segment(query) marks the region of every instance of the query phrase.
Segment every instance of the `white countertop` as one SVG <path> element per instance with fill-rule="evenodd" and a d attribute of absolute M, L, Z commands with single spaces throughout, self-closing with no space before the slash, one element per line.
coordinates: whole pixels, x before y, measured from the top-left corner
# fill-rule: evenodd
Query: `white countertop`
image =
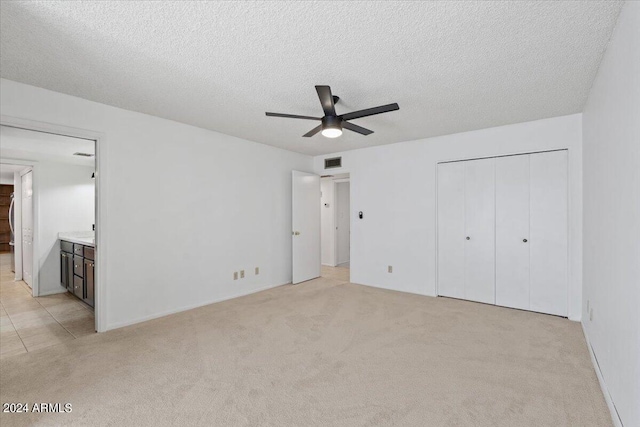
<path fill-rule="evenodd" d="M 58 238 L 61 240 L 93 247 L 95 247 L 95 235 L 93 231 L 79 231 L 77 232 L 63 232 L 58 234 Z"/>

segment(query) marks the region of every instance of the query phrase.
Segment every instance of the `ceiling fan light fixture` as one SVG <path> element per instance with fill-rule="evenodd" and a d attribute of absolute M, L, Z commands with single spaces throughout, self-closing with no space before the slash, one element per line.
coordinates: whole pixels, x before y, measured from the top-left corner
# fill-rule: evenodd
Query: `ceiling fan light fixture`
<path fill-rule="evenodd" d="M 342 135 L 342 130 L 338 128 L 327 128 L 322 130 L 322 135 L 328 138 L 336 138 Z"/>
<path fill-rule="evenodd" d="M 351 120 L 399 110 L 398 104 L 394 103 L 356 111 L 340 115 L 336 114 L 335 105 L 339 101 L 339 97 L 333 95 L 329 86 L 323 85 L 316 85 L 315 87 L 324 113 L 324 117 L 318 117 L 289 114 L 266 112 L 266 116 L 321 121 L 321 123 L 302 136 L 305 137 L 311 137 L 321 132 L 324 137 L 331 138 L 341 137 L 343 129 L 346 129 L 364 136 L 371 135 L 373 131 L 350 122 Z"/>
<path fill-rule="evenodd" d="M 322 120 L 322 132 L 321 130 L 322 135 L 328 138 L 336 138 L 342 135 L 342 129 L 341 122 L 342 120 L 335 116 L 325 116 Z"/>

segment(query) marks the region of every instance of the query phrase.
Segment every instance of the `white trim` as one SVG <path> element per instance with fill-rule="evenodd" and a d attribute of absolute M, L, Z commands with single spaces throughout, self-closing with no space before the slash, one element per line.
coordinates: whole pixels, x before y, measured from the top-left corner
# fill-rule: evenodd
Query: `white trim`
<path fill-rule="evenodd" d="M 242 292 L 234 295 L 215 299 L 200 303 L 192 304 L 175 309 L 173 309 L 150 315 L 144 316 L 131 320 L 109 324 L 107 329 L 111 330 L 124 327 L 159 318 L 174 314 L 217 303 L 257 293 L 278 287 L 288 285 L 292 285 L 291 281 L 287 283 L 270 285 L 246 292 Z"/>
<path fill-rule="evenodd" d="M 103 332 L 107 330 L 107 309 L 108 305 L 107 294 L 104 286 L 107 282 L 107 264 L 108 254 L 107 239 L 101 236 L 108 236 L 107 227 L 107 208 L 106 197 L 108 185 L 106 166 L 107 161 L 106 138 L 105 134 L 100 132 L 22 118 L 0 115 L 0 125 L 90 140 L 95 141 L 96 149 L 95 182 L 95 232 L 96 258 L 95 263 L 96 267 L 95 284 L 95 327 L 97 332 Z M 38 230 L 34 226 L 34 231 Z"/>
<path fill-rule="evenodd" d="M 350 177 L 346 177 L 348 178 L 341 178 L 333 180 L 334 183 L 339 183 L 350 182 Z"/>
<path fill-rule="evenodd" d="M 435 280 L 435 297 L 439 296 L 439 249 L 438 245 L 439 239 L 438 229 L 439 231 L 438 208 L 438 203 L 439 197 L 438 190 L 439 186 L 438 177 L 438 162 L 436 162 L 435 167 L 435 193 L 434 210 L 435 208 L 434 217 L 436 222 L 435 227 L 435 266 L 434 270 Z"/>
<path fill-rule="evenodd" d="M 349 239 L 349 259 L 346 261 L 340 262 L 339 258 L 338 243 L 338 196 L 338 184 L 343 183 L 349 183 L 349 219 L 350 225 L 349 232 L 351 232 L 351 221 L 352 217 L 351 210 L 351 194 L 352 194 L 351 190 L 350 175 L 348 178 L 344 178 L 333 180 L 333 195 L 334 217 L 334 231 L 333 229 L 334 237 L 334 249 L 333 253 L 334 257 L 334 267 L 337 267 L 341 264 L 350 263 L 351 259 L 351 239 Z"/>
<path fill-rule="evenodd" d="M 14 253 L 15 259 L 14 266 L 15 272 L 14 281 L 21 281 L 23 278 L 22 274 L 23 270 L 22 265 L 22 235 L 21 231 L 22 227 L 22 194 L 21 179 L 17 184 L 16 181 L 15 174 L 22 176 L 22 171 L 14 172 L 14 198 L 15 202 L 14 209 L 14 217 L 15 221 L 14 228 Z M 7 158 L 0 159 L 0 164 L 4 164 L 25 166 L 25 169 L 30 168 L 32 169 L 36 161 L 29 161 Z M 34 228 L 37 220 L 37 216 L 34 210 Z M 32 296 L 38 296 L 33 293 L 34 289 L 32 286 Z M 34 266 L 36 265 L 36 257 L 34 257 Z M 37 272 L 37 267 L 31 269 Z M 34 195 L 34 208 L 36 199 Z"/>
<path fill-rule="evenodd" d="M 379 289 L 404 294 L 414 295 L 431 298 L 440 298 L 439 296 L 435 295 L 421 293 L 413 291 L 400 290 L 384 286 L 385 285 L 369 284 L 365 284 L 353 282 L 349 282 L 351 284 Z M 477 303 L 479 302 L 467 300 L 460 300 L 472 303 Z M 493 306 L 499 308 L 504 308 L 506 307 L 497 306 L 490 304 L 485 305 Z M 484 304 L 486 303 L 478 303 L 480 304 Z M 447 296 L 443 298 L 448 298 Z"/>
<path fill-rule="evenodd" d="M 523 151 L 510 152 L 503 154 L 496 154 L 483 156 L 471 157 L 462 157 L 452 158 L 441 160 L 436 161 L 436 165 L 442 163 L 446 163 L 466 161 L 486 159 L 514 156 L 520 155 L 535 154 L 550 152 L 561 151 L 567 151 L 570 149 L 567 147 L 560 147 L 562 148 L 544 149 L 546 150 L 530 151 L 525 150 Z"/>
<path fill-rule="evenodd" d="M 581 323 L 582 328 L 585 339 L 591 358 L 592 363 L 602 391 L 605 400 L 609 409 L 612 421 L 615 427 L 624 427 L 624 426 L 619 416 L 614 403 L 606 385 L 603 375 L 601 371 L 594 351 L 589 340 L 587 332 L 585 328 L 584 323 Z"/>
<path fill-rule="evenodd" d="M 32 177 L 32 214 L 33 229 L 32 242 L 32 281 L 31 288 L 33 297 L 40 297 L 39 288 L 39 275 L 40 271 L 39 258 L 39 231 L 40 227 L 39 202 L 39 175 L 35 163 L 19 172 L 21 178 L 31 171 Z M 24 249 L 24 245 L 22 241 L 22 218 L 21 218 L 20 241 L 21 252 Z M 21 263 L 21 273 L 22 279 L 24 282 L 23 267 L 23 263 Z M 21 254 L 21 261 L 25 258 Z M 24 213 L 21 208 L 21 217 Z M 21 193 L 22 191 L 22 179 L 21 181 Z M 21 194 L 21 204 L 23 202 Z"/>
<path fill-rule="evenodd" d="M 338 237 L 337 226 L 337 218 L 338 220 L 337 211 L 337 184 L 335 180 L 332 180 L 332 189 L 333 221 L 333 251 L 332 267 L 336 267 L 338 260 L 338 246 L 337 241 Z"/>

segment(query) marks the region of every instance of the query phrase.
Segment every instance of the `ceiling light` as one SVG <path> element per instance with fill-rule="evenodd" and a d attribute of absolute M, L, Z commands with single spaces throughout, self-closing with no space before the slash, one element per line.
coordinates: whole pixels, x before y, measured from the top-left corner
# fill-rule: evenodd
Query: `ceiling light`
<path fill-rule="evenodd" d="M 338 137 L 342 135 L 342 130 L 338 128 L 327 128 L 322 130 L 322 135 L 328 138 L 334 138 Z"/>
<path fill-rule="evenodd" d="M 328 138 L 336 138 L 342 135 L 342 119 L 338 117 L 334 116 L 326 116 L 322 118 L 322 135 Z"/>

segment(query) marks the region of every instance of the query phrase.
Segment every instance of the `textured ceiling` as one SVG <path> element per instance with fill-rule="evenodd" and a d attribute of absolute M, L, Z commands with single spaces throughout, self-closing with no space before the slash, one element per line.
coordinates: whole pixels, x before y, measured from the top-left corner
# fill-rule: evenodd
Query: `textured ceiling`
<path fill-rule="evenodd" d="M 80 2 L 46 1 L 1 2 L 0 74 L 5 78 L 136 111 L 147 113 L 302 153 L 319 154 L 421 138 L 581 112 L 622 3 L 616 1 L 378 2 L 174 2 L 116 1 Z M 321 108 L 313 86 L 327 84 L 342 98 L 336 109 L 340 113 L 396 102 L 401 110 L 353 121 L 376 132 L 366 137 L 348 132 L 333 141 L 323 137 L 301 138 L 316 122 L 265 117 L 265 111 L 321 116 Z"/>

